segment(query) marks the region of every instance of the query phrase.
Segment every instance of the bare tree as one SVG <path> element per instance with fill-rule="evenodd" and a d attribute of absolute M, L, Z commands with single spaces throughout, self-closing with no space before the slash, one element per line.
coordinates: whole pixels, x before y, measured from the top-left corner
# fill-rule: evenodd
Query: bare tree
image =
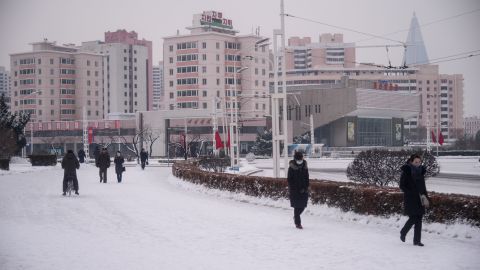
<path fill-rule="evenodd" d="M 152 157 L 153 147 L 154 143 L 159 139 L 162 134 L 157 130 L 155 130 L 149 127 L 145 127 L 143 133 L 145 143 L 148 145 L 149 149 L 149 156 Z"/>

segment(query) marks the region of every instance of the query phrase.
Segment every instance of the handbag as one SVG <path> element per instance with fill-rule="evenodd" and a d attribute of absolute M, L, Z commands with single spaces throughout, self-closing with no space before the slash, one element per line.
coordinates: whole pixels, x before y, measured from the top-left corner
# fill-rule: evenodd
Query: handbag
<path fill-rule="evenodd" d="M 125 166 L 122 166 L 122 172 L 125 172 L 126 170 Z"/>
<path fill-rule="evenodd" d="M 426 207 L 424 208 L 429 208 L 429 201 L 427 197 L 425 196 L 427 195 L 420 194 L 420 198 L 422 206 Z"/>

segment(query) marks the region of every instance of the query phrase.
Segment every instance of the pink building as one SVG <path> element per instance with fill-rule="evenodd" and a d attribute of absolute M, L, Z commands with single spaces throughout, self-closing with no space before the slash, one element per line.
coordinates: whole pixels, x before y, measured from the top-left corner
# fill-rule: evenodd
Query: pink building
<path fill-rule="evenodd" d="M 310 37 L 292 37 L 288 39 L 288 44 L 286 57 L 286 70 L 294 70 L 327 67 L 339 67 L 350 68 L 355 66 L 355 43 L 343 43 L 343 34 L 327 34 L 329 33 L 320 35 L 319 42 L 313 44 Z"/>
<path fill-rule="evenodd" d="M 12 111 L 19 112 L 31 112 L 32 121 L 39 122 L 80 120 L 83 116 L 83 108 L 85 108 L 88 118 L 93 119 L 103 119 L 104 115 L 102 104 L 103 95 L 102 86 L 103 77 L 102 70 L 103 56 L 93 53 L 81 52 L 72 45 L 61 46 L 46 40 L 42 42 L 32 43 L 33 50 L 29 52 L 11 54 L 11 66 L 12 82 L 11 97 Z"/>

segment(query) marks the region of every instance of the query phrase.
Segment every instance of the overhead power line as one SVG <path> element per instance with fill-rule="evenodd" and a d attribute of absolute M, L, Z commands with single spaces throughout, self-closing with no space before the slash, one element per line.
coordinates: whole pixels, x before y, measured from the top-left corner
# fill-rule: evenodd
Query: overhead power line
<path fill-rule="evenodd" d="M 443 18 L 435 20 L 419 25 L 420 28 L 424 27 L 441 22 L 454 19 L 460 17 L 474 13 L 480 11 L 480 8 L 474 10 L 463 12 L 458 14 Z M 399 30 L 396 31 L 380 35 L 380 36 L 384 37 L 403 32 L 406 32 L 410 30 L 410 28 L 405 29 Z M 376 38 L 377 37 L 373 37 L 365 39 L 364 39 L 354 42 L 357 43 L 371 40 Z"/>
<path fill-rule="evenodd" d="M 358 33 L 364 35 L 376 38 L 378 38 L 390 41 L 404 45 L 405 45 L 405 42 L 404 42 L 397 40 L 384 37 L 377 35 L 364 32 L 340 26 L 337 26 L 330 24 L 318 21 L 311 19 L 305 18 L 290 14 L 285 14 L 285 16 L 294 18 L 302 20 L 319 24 L 347 31 L 352 32 Z"/>

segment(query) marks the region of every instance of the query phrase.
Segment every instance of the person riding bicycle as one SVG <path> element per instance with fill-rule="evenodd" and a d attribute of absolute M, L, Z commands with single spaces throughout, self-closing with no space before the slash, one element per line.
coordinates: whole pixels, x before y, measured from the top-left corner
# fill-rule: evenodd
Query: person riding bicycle
<path fill-rule="evenodd" d="M 61 195 L 65 196 L 66 194 L 67 187 L 69 179 L 73 181 L 73 183 L 76 196 L 80 194 L 78 192 L 79 188 L 78 181 L 76 173 L 76 170 L 79 169 L 80 165 L 78 160 L 72 150 L 68 150 L 66 154 L 62 160 L 62 168 L 64 169 L 63 188 L 63 194 Z"/>

